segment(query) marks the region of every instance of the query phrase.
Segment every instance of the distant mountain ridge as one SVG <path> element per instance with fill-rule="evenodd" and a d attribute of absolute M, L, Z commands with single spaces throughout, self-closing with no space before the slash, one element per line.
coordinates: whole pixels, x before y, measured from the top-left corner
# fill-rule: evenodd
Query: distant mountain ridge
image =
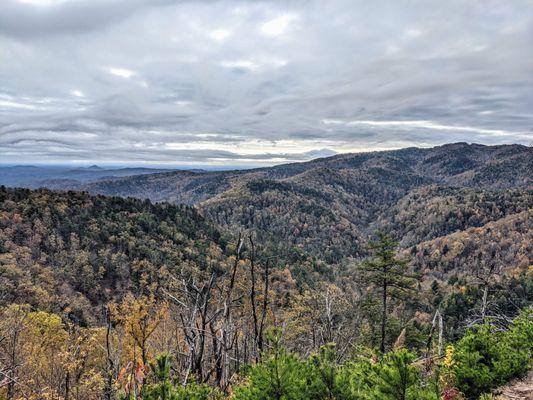
<path fill-rule="evenodd" d="M 477 144 L 455 143 L 427 149 L 423 148 L 407 148 L 399 150 L 336 155 L 331 157 L 316 159 L 311 161 L 250 170 L 241 170 L 210 172 L 200 174 L 188 171 L 174 171 L 161 174 L 149 174 L 87 184 L 81 188 L 92 193 L 148 198 L 154 201 L 167 201 L 175 203 L 197 204 L 210 199 L 230 189 L 241 186 L 251 180 L 265 179 L 278 180 L 288 179 L 299 180 L 298 176 L 312 170 L 362 171 L 369 175 L 389 174 L 388 178 L 393 179 L 392 174 L 399 178 L 410 177 L 419 181 L 418 185 L 433 183 L 489 189 L 502 189 L 516 187 L 532 187 L 533 149 L 522 145 L 487 146 Z"/>
<path fill-rule="evenodd" d="M 104 179 L 108 180 L 128 176 L 170 171 L 163 169 L 155 169 L 138 167 L 132 168 L 105 168 L 95 165 L 88 167 L 73 168 L 69 167 L 45 166 L 26 166 L 6 166 L 0 167 L 0 185 L 14 187 L 37 188 L 45 187 L 52 189 L 75 189 L 88 182 Z"/>
<path fill-rule="evenodd" d="M 128 197 L 146 198 L 157 202 L 164 201 L 194 205 L 207 217 L 228 231 L 253 231 L 263 243 L 273 246 L 282 254 L 296 248 L 331 263 L 336 263 L 347 257 L 359 257 L 364 255 L 366 242 L 376 229 L 380 229 L 398 235 L 403 247 L 478 226 L 530 209 L 532 205 L 533 149 L 522 145 L 487 146 L 475 144 L 455 143 L 431 148 L 408 148 L 399 150 L 337 155 L 305 162 L 249 170 L 197 173 L 186 171 L 178 171 L 129 177 L 91 183 L 82 187 L 91 193 Z"/>
<path fill-rule="evenodd" d="M 260 243 L 288 259 L 295 256 L 295 250 L 329 263 L 338 263 L 347 258 L 364 256 L 366 243 L 376 230 L 382 230 L 398 237 L 402 247 L 406 248 L 472 228 L 478 228 L 513 215 L 526 212 L 533 207 L 533 149 L 522 145 L 485 146 L 477 144 L 454 143 L 432 148 L 407 148 L 399 150 L 336 155 L 310 161 L 249 170 L 215 171 L 168 171 L 105 179 L 83 183 L 70 179 L 49 180 L 42 183 L 53 189 L 81 189 L 93 194 L 149 199 L 154 202 L 194 205 L 210 220 L 229 233 L 254 232 Z"/>

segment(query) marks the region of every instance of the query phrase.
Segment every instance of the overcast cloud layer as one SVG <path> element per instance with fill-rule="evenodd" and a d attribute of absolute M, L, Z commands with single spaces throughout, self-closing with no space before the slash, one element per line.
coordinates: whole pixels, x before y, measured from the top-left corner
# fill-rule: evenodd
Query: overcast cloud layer
<path fill-rule="evenodd" d="M 260 165 L 306 159 L 341 152 L 432 145 L 460 141 L 490 144 L 511 143 L 529 144 L 533 137 L 533 0 L 361 1 L 350 0 L 302 1 L 50 0 L 0 0 L 0 163 L 54 162 Z"/>

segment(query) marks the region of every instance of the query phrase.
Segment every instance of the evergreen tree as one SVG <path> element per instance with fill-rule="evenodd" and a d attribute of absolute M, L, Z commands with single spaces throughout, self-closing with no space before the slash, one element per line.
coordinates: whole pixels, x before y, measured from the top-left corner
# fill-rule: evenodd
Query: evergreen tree
<path fill-rule="evenodd" d="M 382 233 L 378 233 L 378 240 L 369 244 L 369 250 L 372 252 L 372 256 L 368 258 L 360 265 L 359 270 L 364 281 L 381 290 L 381 330 L 380 351 L 384 355 L 386 344 L 386 332 L 389 302 L 389 298 L 401 299 L 412 290 L 416 281 L 413 275 L 408 273 L 406 265 L 408 261 L 397 258 L 395 252 L 398 242 L 391 237 Z"/>
<path fill-rule="evenodd" d="M 350 388 L 350 372 L 337 362 L 337 354 L 335 344 L 331 343 L 321 347 L 317 354 L 313 355 L 308 359 L 307 382 L 308 397 L 312 399 L 345 400 L 356 399 L 351 395 Z"/>
<path fill-rule="evenodd" d="M 235 400 L 301 400 L 308 399 L 307 392 L 307 380 L 305 363 L 298 357 L 294 354 L 287 352 L 280 343 L 280 330 L 274 330 L 266 334 L 272 348 L 270 356 L 265 359 L 260 363 L 255 365 L 250 371 L 248 384 L 237 388 L 234 397 Z"/>
<path fill-rule="evenodd" d="M 152 370 L 155 383 L 145 386 L 144 391 L 144 400 L 171 400 L 176 399 L 175 390 L 171 382 L 170 377 L 171 358 L 169 354 L 164 354 L 157 358 L 155 362 L 150 364 Z"/>
<path fill-rule="evenodd" d="M 221 392 L 207 385 L 202 384 L 190 383 L 184 386 L 178 384 L 174 385 L 172 382 L 170 372 L 172 360 L 170 354 L 163 354 L 156 359 L 156 361 L 150 364 L 152 375 L 153 383 L 144 386 L 142 400 L 214 400 L 223 398 Z"/>
<path fill-rule="evenodd" d="M 377 400 L 437 400 L 436 395 L 430 391 L 423 390 L 420 386 L 420 374 L 417 368 L 413 363 L 415 355 L 403 349 L 387 354 L 382 361 L 374 366 L 375 374 L 373 377 L 373 385 L 369 386 L 374 389 L 371 398 Z"/>

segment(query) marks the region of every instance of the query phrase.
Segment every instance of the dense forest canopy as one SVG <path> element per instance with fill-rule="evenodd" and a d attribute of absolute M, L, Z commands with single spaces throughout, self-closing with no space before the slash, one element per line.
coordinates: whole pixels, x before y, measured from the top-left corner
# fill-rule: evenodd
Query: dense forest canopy
<path fill-rule="evenodd" d="M 391 232 L 399 238 L 402 246 L 409 246 L 472 227 L 480 227 L 486 223 L 532 208 L 533 149 L 521 145 L 493 146 L 457 143 L 427 149 L 412 148 L 390 151 L 339 155 L 307 162 L 243 171 L 202 172 L 182 171 L 143 175 L 81 184 L 73 187 L 95 193 L 117 196 L 129 196 L 156 201 L 196 205 L 205 216 L 223 229 L 233 232 L 243 230 L 253 231 L 263 246 L 272 247 L 286 257 L 294 256 L 294 248 L 332 264 L 337 264 L 347 257 L 359 258 L 365 255 L 365 244 L 377 229 Z M 426 224 L 416 224 L 423 219 Z"/>
<path fill-rule="evenodd" d="M 4 302 L 27 303 L 37 308 L 57 312 L 68 310 L 78 323 L 87 324 L 101 311 L 99 307 L 109 301 L 122 298 L 127 292 L 144 293 L 161 285 L 166 273 L 178 269 L 194 273 L 222 267 L 227 260 L 224 250 L 225 245 L 220 233 L 192 208 L 186 206 L 154 205 L 147 201 L 132 199 L 97 197 L 78 192 L 56 193 L 45 190 L 32 191 L 2 188 L 0 192 L 0 261 L 3 273 L 0 277 Z"/>

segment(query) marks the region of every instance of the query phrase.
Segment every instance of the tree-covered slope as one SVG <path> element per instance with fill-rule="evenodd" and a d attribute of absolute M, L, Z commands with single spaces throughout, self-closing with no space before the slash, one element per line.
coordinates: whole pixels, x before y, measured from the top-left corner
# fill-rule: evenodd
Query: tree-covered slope
<path fill-rule="evenodd" d="M 435 278 L 443 280 L 452 275 L 468 275 L 474 278 L 478 273 L 480 268 L 487 270 L 493 269 L 495 274 L 506 272 L 512 274 L 514 269 L 517 273 L 527 270 L 533 263 L 533 210 L 529 209 L 500 219 L 475 228 L 471 228 L 434 239 L 420 243 L 412 247 L 410 251 L 414 268 L 428 278 Z"/>
<path fill-rule="evenodd" d="M 332 171 L 344 170 L 354 174 L 369 174 L 374 183 L 380 183 L 383 179 L 402 184 L 402 180 L 409 176 L 416 176 L 419 181 L 418 185 L 433 183 L 489 189 L 499 189 L 532 186 L 533 149 L 521 145 L 489 146 L 461 143 L 457 143 L 427 149 L 409 148 L 400 150 L 339 155 L 301 163 L 287 164 L 266 168 L 244 171 L 200 172 L 180 171 L 122 178 L 88 184 L 82 188 L 95 193 L 146 198 L 156 201 L 166 201 L 188 204 L 196 204 L 216 196 L 230 189 L 242 186 L 251 180 L 281 180 L 298 176 L 312 170 Z"/>
<path fill-rule="evenodd" d="M 473 227 L 480 227 L 489 222 L 498 220 L 512 214 L 523 212 L 533 208 L 533 191 L 524 189 L 492 190 L 431 185 L 411 190 L 393 206 L 382 211 L 371 226 L 371 230 L 384 230 L 399 238 L 400 244 L 404 247 Z"/>
<path fill-rule="evenodd" d="M 141 293 L 164 284 L 161 280 L 165 271 L 199 271 L 223 265 L 226 258 L 223 251 L 224 245 L 218 231 L 191 207 L 165 204 L 153 204 L 147 201 L 114 197 L 92 196 L 85 193 L 73 192 L 58 193 L 45 190 L 8 189 L 0 186 L 0 303 L 28 303 L 40 309 L 72 314 L 73 318 L 85 323 L 94 316 L 99 306 L 110 300 L 120 298 L 129 292 Z"/>
<path fill-rule="evenodd" d="M 375 168 L 361 170 L 315 168 L 284 179 L 257 179 L 248 181 L 245 185 L 236 187 L 200 204 L 200 208 L 207 217 L 224 227 L 234 230 L 243 229 L 254 230 L 264 242 L 276 240 L 282 245 L 293 246 L 313 255 L 319 255 L 329 262 L 337 262 L 345 256 L 361 256 L 363 244 L 367 237 L 366 228 L 375 218 L 380 209 L 393 203 L 410 189 L 422 184 L 425 180 L 414 174 L 391 168 Z"/>
<path fill-rule="evenodd" d="M 256 399 L 264 391 L 266 400 L 277 396 L 268 394 L 273 374 L 279 366 L 284 370 L 279 381 L 298 398 L 328 398 L 327 381 L 347 399 L 389 391 L 389 380 L 404 376 L 410 380 L 402 385 L 415 398 L 438 399 L 451 390 L 473 397 L 526 372 L 530 355 L 531 318 L 527 311 L 510 323 L 523 309 L 531 305 L 533 285 L 529 268 L 532 252 L 531 193 L 524 189 L 487 190 L 419 184 L 420 175 L 410 172 L 397 179 L 402 167 L 390 159 L 382 159 L 379 166 L 353 173 L 347 168 L 330 169 L 316 168 L 283 178 L 263 177 L 248 180 L 200 204 L 205 214 L 230 230 L 248 228 L 261 238 L 245 235 L 227 244 L 213 225 L 193 207 L 73 192 L 0 188 L 0 371 L 10 378 L 0 382 L 0 396 L 16 398 L 31 393 L 34 398 L 89 399 L 130 397 L 157 398 L 162 389 L 176 397 Z M 397 253 L 396 241 L 386 237 L 369 245 L 367 237 L 378 226 L 415 242 Z M 457 342 L 454 349 L 449 347 L 443 359 L 443 342 Z M 382 284 L 384 276 L 393 286 L 386 295 Z M 493 323 L 469 330 L 473 321 Z M 298 253 L 298 257 L 287 257 L 279 250 Z M 383 356 L 375 353 L 377 343 L 382 343 Z M 444 382 L 442 372 L 451 374 Z M 369 255 L 365 260 L 350 258 Z M 291 225 L 301 232 L 287 230 Z"/>
<path fill-rule="evenodd" d="M 263 245 L 270 246 L 283 254 L 296 249 L 331 263 L 336 263 L 347 257 L 358 257 L 364 255 L 364 242 L 378 229 L 389 232 L 400 238 L 402 246 L 411 246 L 419 242 L 484 224 L 532 208 L 533 149 L 521 145 L 491 146 L 457 143 L 428 149 L 411 148 L 392 151 L 341 155 L 311 161 L 246 171 L 232 171 L 203 173 L 177 172 L 139 176 L 93 183 L 84 187 L 91 192 L 197 205 L 201 212 L 224 229 L 233 233 L 243 230 L 254 231 Z"/>
<path fill-rule="evenodd" d="M 366 255 L 365 244 L 377 229 L 388 232 L 399 239 L 401 247 L 410 248 L 420 243 L 485 225 L 532 208 L 533 149 L 521 145 L 491 146 L 458 143 L 427 149 L 411 148 L 392 151 L 341 155 L 305 162 L 245 171 L 202 172 L 180 171 L 141 175 L 91 183 L 82 187 L 92 193 L 147 199 L 152 201 L 194 205 L 208 219 L 233 237 L 240 231 L 253 232 L 263 247 L 288 262 L 312 263 L 313 258 L 329 264 L 337 264 L 348 258 L 359 258 Z M 477 242 L 475 250 L 483 252 L 484 246 Z"/>

